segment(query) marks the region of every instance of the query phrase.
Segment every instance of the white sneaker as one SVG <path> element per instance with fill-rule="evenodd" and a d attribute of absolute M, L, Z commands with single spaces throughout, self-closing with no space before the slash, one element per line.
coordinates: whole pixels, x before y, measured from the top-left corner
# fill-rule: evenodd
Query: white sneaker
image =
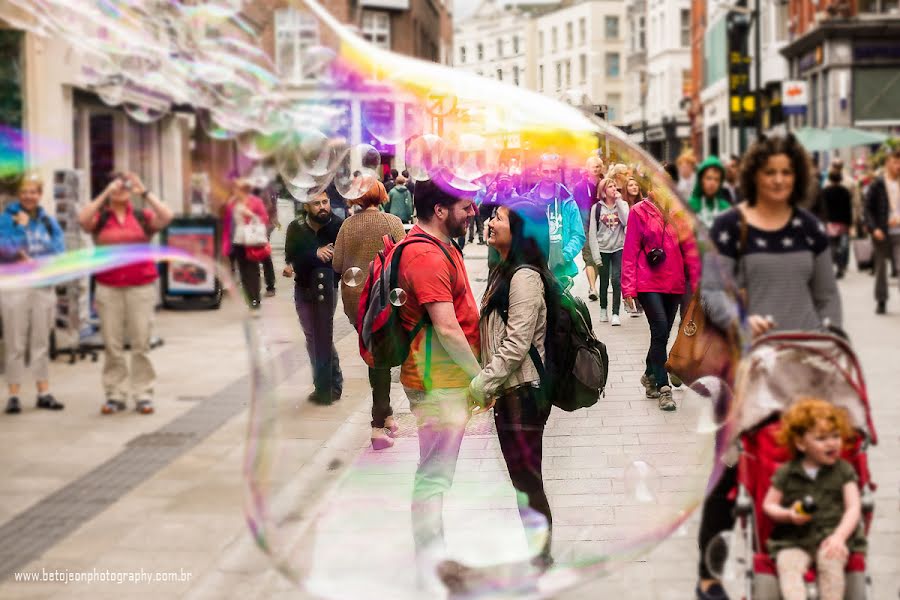
<path fill-rule="evenodd" d="M 618 314 L 613 314 L 611 318 L 611 326 L 620 326 L 621 324 L 620 318 Z"/>
<path fill-rule="evenodd" d="M 609 320 L 608 313 L 607 309 L 601 309 L 600 311 L 599 322 L 608 322 Z"/>

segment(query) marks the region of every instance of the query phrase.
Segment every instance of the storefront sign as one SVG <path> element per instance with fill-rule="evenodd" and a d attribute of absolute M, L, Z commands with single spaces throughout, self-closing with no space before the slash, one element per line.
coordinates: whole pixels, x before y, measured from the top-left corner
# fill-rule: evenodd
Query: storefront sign
<path fill-rule="evenodd" d="M 215 294 L 216 290 L 215 273 L 195 263 L 172 262 L 168 265 L 166 281 L 167 285 L 166 294 L 173 295 Z M 169 247 L 176 248 L 207 258 L 212 264 L 215 259 L 215 244 L 216 232 L 215 225 L 179 225 L 173 224 L 167 229 L 166 242 Z"/>
<path fill-rule="evenodd" d="M 791 80 L 782 82 L 781 94 L 783 110 L 785 114 L 805 114 L 809 103 L 808 84 L 805 80 Z"/>
<path fill-rule="evenodd" d="M 755 97 L 750 88 L 750 67 L 752 60 L 747 51 L 747 38 L 748 24 L 741 22 L 734 22 L 729 29 L 728 46 L 728 58 L 729 104 L 730 122 L 732 126 L 745 126 L 754 124 L 757 109 Z"/>

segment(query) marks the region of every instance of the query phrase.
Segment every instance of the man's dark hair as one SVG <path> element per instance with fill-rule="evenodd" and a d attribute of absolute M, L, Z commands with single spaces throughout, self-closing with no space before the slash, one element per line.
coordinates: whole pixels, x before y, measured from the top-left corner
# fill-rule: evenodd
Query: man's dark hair
<path fill-rule="evenodd" d="M 673 182 L 678 182 L 680 178 L 677 166 L 673 163 L 667 162 L 663 166 L 665 171 Z"/>
<path fill-rule="evenodd" d="M 408 180 L 409 180 L 409 174 L 408 170 L 403 170 L 401 174 Z"/>
<path fill-rule="evenodd" d="M 419 219 L 427 223 L 431 221 L 434 216 L 436 206 L 440 205 L 449 208 L 464 198 L 463 197 L 450 194 L 432 180 L 417 182 L 414 200 L 416 215 Z"/>
<path fill-rule="evenodd" d="M 794 185 L 790 199 L 791 205 L 797 205 L 805 199 L 810 187 L 812 175 L 810 157 L 804 148 L 792 134 L 784 136 L 771 136 L 758 139 L 750 148 L 745 155 L 741 164 L 740 175 L 740 186 L 746 200 L 750 206 L 756 205 L 757 197 L 756 176 L 772 156 L 783 154 L 789 157 L 794 173 Z"/>
<path fill-rule="evenodd" d="M 396 179 L 399 174 L 398 170 L 396 169 L 391 169 L 390 171 L 390 175 L 392 179 Z"/>
<path fill-rule="evenodd" d="M 833 183 L 840 183 L 842 180 L 842 172 L 839 170 L 831 170 L 828 174 L 828 180 Z"/>

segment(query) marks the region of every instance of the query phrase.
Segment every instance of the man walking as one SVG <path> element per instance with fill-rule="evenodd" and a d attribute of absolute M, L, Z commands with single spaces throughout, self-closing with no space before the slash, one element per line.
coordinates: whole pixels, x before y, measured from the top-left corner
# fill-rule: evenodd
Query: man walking
<path fill-rule="evenodd" d="M 578 268 L 574 261 L 575 257 L 585 245 L 586 237 L 579 209 L 571 193 L 558 181 L 560 173 L 560 157 L 554 154 L 546 154 L 541 157 L 539 169 L 539 181 L 527 195 L 532 201 L 546 207 L 549 226 L 549 254 L 548 267 L 567 288 L 572 286 L 572 279 L 578 274 Z"/>
<path fill-rule="evenodd" d="M 603 176 L 604 166 L 602 159 L 596 156 L 590 156 L 586 163 L 586 171 L 581 181 L 576 184 L 573 190 L 573 195 L 581 216 L 583 231 L 589 232 L 589 219 L 592 206 L 597 202 L 597 185 Z M 581 253 L 586 265 L 585 272 L 589 285 L 589 300 L 598 300 L 596 288 L 598 273 L 589 244 L 585 242 Z"/>
<path fill-rule="evenodd" d="M 333 328 L 339 278 L 335 276 L 331 264 L 334 253 L 334 243 L 343 220 L 332 213 L 328 196 L 322 192 L 303 205 L 306 215 L 305 223 L 295 219 L 287 228 L 285 244 L 285 257 L 287 264 L 283 273 L 285 277 L 295 276 L 295 308 L 305 335 L 307 348 L 313 372 L 314 390 L 307 399 L 311 402 L 328 406 L 342 395 L 343 379 L 338 356 L 333 340 Z"/>
<path fill-rule="evenodd" d="M 888 261 L 892 256 L 895 264 L 900 264 L 900 148 L 896 148 L 889 152 L 885 163 L 883 176 L 879 177 L 870 185 L 866 195 L 866 218 L 873 237 L 875 256 L 875 296 L 877 304 L 876 314 L 885 314 L 888 296 L 887 267 Z"/>
<path fill-rule="evenodd" d="M 436 584 L 435 567 L 444 557 L 443 521 L 442 517 L 443 497 L 452 485 L 459 451 L 469 415 L 467 393 L 470 382 L 480 371 L 478 356 L 480 345 L 478 308 L 471 289 L 461 253 L 452 240 L 465 235 L 469 221 L 474 217 L 474 204 L 471 198 L 461 198 L 451 195 L 430 181 L 417 183 L 415 202 L 418 221 L 408 234 L 399 265 L 398 285 L 406 292 L 406 300 L 400 309 L 401 323 L 410 332 L 419 324 L 426 323 L 412 341 L 409 354 L 401 368 L 401 380 L 417 421 L 420 457 L 415 476 L 412 503 L 412 522 L 420 585 L 427 586 Z M 416 237 L 426 240 L 409 244 Z"/>

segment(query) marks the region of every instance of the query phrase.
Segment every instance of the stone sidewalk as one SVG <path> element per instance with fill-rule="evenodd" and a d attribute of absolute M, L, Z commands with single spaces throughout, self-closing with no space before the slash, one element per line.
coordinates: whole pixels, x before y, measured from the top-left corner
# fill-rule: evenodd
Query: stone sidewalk
<path fill-rule="evenodd" d="M 66 517 L 78 525 L 37 553 L 45 528 L 58 537 L 61 528 L 29 526 L 0 551 L 0 566 L 37 552 L 20 570 L 190 572 L 189 579 L 141 584 L 77 584 L 0 582 L 1 598 L 288 598 L 309 597 L 279 573 L 250 537 L 241 509 L 245 496 L 242 470 L 247 421 L 243 407 L 230 415 L 241 389 L 250 390 L 239 309 L 230 302 L 222 312 L 160 315 L 160 331 L 167 344 L 154 352 L 162 375 L 157 414 L 147 419 L 125 414 L 113 424 L 98 417 L 98 365 L 53 365 L 53 381 L 61 399 L 70 401 L 62 416 L 28 412 L 18 420 L 0 419 L 0 447 L 7 457 L 0 480 L 0 531 L 38 503 L 100 470 L 139 436 L 169 429 L 168 446 L 154 447 L 144 459 L 145 480 L 107 481 L 98 487 L 100 502 Z M 695 515 L 654 548 L 644 545 L 637 556 L 620 548 L 620 541 L 676 523 L 696 487 L 690 477 L 702 463 L 699 406 L 683 393 L 676 414 L 664 414 L 642 397 L 637 383 L 648 341 L 645 320 L 625 318 L 622 328 L 594 327 L 611 349 L 613 375 L 607 396 L 591 409 L 552 416 L 545 437 L 545 471 L 555 527 L 554 549 L 558 560 L 589 559 L 609 550 L 621 559 L 604 575 L 586 565 L 580 572 L 586 583 L 555 597 L 691 598 L 697 559 Z M 304 404 L 309 374 L 302 365 L 302 339 L 283 283 L 279 298 L 265 301 L 264 331 L 270 353 L 283 356 L 287 368 L 279 386 L 282 466 L 272 475 L 279 488 L 272 497 L 281 517 L 291 517 L 291 505 L 304 513 L 317 504 L 314 526 L 302 535 L 290 518 L 279 530 L 288 572 L 301 573 L 308 590 L 327 596 L 348 598 L 401 597 L 411 586 L 408 502 L 418 445 L 400 387 L 392 393 L 405 433 L 392 450 L 374 454 L 368 447 L 369 391 L 353 335 L 345 335 L 338 344 L 347 378 L 344 400 L 328 408 Z M 898 311 L 879 320 L 872 314 L 871 278 L 853 273 L 842 284 L 849 330 L 866 371 L 882 444 L 870 451 L 871 468 L 879 485 L 870 566 L 875 582 L 875 598 L 894 596 L 900 577 L 900 517 L 896 511 L 900 481 L 897 392 L 900 375 L 887 356 L 896 356 L 900 331 Z M 526 545 L 513 494 L 488 418 L 474 419 L 461 454 L 456 481 L 445 508 L 449 550 L 465 549 L 472 563 L 516 558 Z M 483 247 L 469 247 L 467 259 L 476 296 L 484 287 Z M 192 427 L 179 429 L 180 418 L 203 406 L 209 407 L 191 419 Z M 221 427 L 205 434 L 199 425 L 221 417 Z M 48 509 L 46 520 L 53 523 L 56 514 Z M 339 308 L 335 322 L 346 322 Z"/>

